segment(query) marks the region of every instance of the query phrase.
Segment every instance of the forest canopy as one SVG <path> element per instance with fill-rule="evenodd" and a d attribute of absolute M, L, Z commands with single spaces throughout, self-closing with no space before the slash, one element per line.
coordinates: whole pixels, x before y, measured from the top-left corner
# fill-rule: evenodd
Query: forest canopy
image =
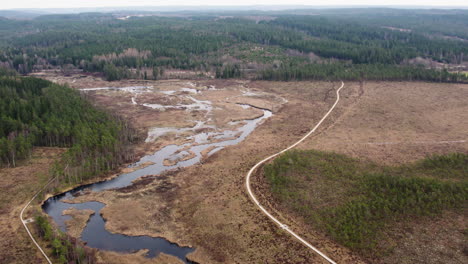
<path fill-rule="evenodd" d="M 76 182 L 115 168 L 123 162 L 131 158 L 131 151 L 126 150 L 129 144 L 137 140 L 137 133 L 123 120 L 95 107 L 75 90 L 40 79 L 29 77 L 14 77 L 0 76 L 0 166 L 15 166 L 18 162 L 31 156 L 33 146 L 64 147 L 68 148 L 61 162 L 56 165 L 56 173 L 68 182 Z"/>
<path fill-rule="evenodd" d="M 102 73 L 109 80 L 128 78 L 154 79 L 163 78 L 163 71 L 172 69 L 208 72 L 219 78 L 249 77 L 267 79 L 289 79 L 274 77 L 282 72 L 302 72 L 320 68 L 325 63 L 342 70 L 342 64 L 357 65 L 358 69 L 370 69 L 373 74 L 366 75 L 337 73 L 358 79 L 366 78 L 385 79 L 392 75 L 392 79 L 417 79 L 458 82 L 465 81 L 464 75 L 441 78 L 445 73 L 439 74 L 444 68 L 455 74 L 468 67 L 468 26 L 466 10 L 419 10 L 371 9 L 335 9 L 264 12 L 259 11 L 229 12 L 186 12 L 182 14 L 157 14 L 147 13 L 143 16 L 124 16 L 112 13 L 90 13 L 63 15 L 45 15 L 26 21 L 4 19 L 0 23 L 0 67 L 13 69 L 22 75 L 45 69 L 79 69 L 84 71 Z M 404 77 L 399 68 L 418 73 L 410 78 Z M 421 70 L 411 70 L 419 64 L 430 71 L 420 74 Z"/>

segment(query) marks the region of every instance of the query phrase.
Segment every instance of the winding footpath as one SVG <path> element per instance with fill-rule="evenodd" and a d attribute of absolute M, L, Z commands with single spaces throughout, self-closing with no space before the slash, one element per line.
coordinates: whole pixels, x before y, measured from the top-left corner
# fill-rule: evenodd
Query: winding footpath
<path fill-rule="evenodd" d="M 340 100 L 340 96 L 339 92 L 344 86 L 344 82 L 341 82 L 341 86 L 336 90 L 336 101 L 329 110 L 316 125 L 312 130 L 308 132 L 305 136 L 298 141 L 287 148 L 264 159 L 259 162 L 252 167 L 249 171 L 246 177 L 246 186 L 248 193 L 250 197 L 259 209 L 281 228 L 289 233 L 297 239 L 303 244 L 318 254 L 330 263 L 336 264 L 333 260 L 320 251 L 305 240 L 294 232 L 286 225 L 281 222 L 265 209 L 259 202 L 255 196 L 251 188 L 250 184 L 250 180 L 251 176 L 256 169 L 261 165 L 271 159 L 295 147 L 309 137 L 313 133 L 316 131 L 316 130 L 330 114 L 334 109 Z"/>
<path fill-rule="evenodd" d="M 23 208 L 20 213 L 20 218 L 21 222 L 23 225 L 32 241 L 42 254 L 46 260 L 49 264 L 52 264 L 52 262 L 47 255 L 40 246 L 34 238 L 27 225 L 27 224 L 31 222 L 27 220 L 24 220 L 23 216 L 24 212 L 34 199 L 51 183 L 57 178 L 55 177 L 54 177 L 41 189 L 35 194 L 32 198 Z"/>

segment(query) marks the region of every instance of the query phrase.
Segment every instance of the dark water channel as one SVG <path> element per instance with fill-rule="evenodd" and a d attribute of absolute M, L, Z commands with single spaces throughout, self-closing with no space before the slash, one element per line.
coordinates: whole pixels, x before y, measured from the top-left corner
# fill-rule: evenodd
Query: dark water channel
<path fill-rule="evenodd" d="M 264 110 L 263 116 L 255 119 L 236 122 L 232 123 L 233 126 L 242 124 L 241 126 L 233 130 L 200 133 L 193 136 L 197 145 L 194 146 L 189 143 L 180 146 L 174 145 L 170 145 L 163 148 L 151 155 L 147 155 L 131 166 L 137 166 L 147 162 L 151 162 L 155 164 L 128 173 L 122 174 L 115 178 L 110 180 L 81 186 L 69 191 L 50 198 L 44 202 L 43 209 L 48 215 L 52 217 L 58 226 L 64 231 L 66 231 L 65 221 L 71 218 L 69 215 L 62 215 L 63 211 L 70 208 L 75 208 L 80 210 L 89 209 L 95 211 L 81 234 L 81 239 L 90 247 L 102 250 L 107 250 L 121 252 L 135 252 L 144 249 L 150 250 L 146 256 L 150 258 L 154 257 L 161 252 L 178 257 L 186 263 L 190 263 L 186 258 L 187 254 L 194 251 L 194 248 L 186 247 L 181 247 L 163 238 L 146 236 L 130 236 L 111 233 L 105 229 L 105 222 L 100 213 L 105 204 L 98 202 L 72 203 L 62 202 L 66 200 L 72 201 L 77 194 L 84 189 L 96 192 L 126 187 L 132 185 L 132 181 L 141 177 L 149 175 L 157 175 L 172 169 L 187 167 L 195 164 L 199 162 L 202 156 L 201 152 L 211 147 L 210 155 L 218 151 L 227 146 L 234 145 L 244 140 L 255 128 L 261 121 L 273 115 L 270 111 Z M 192 146 L 188 149 L 197 155 L 190 159 L 183 161 L 171 166 L 165 166 L 162 162 L 166 159 L 170 159 L 174 160 L 188 154 L 188 151 L 180 151 L 188 146 Z M 209 137 L 222 141 L 211 143 L 207 140 Z M 235 138 L 233 136 L 241 135 Z"/>

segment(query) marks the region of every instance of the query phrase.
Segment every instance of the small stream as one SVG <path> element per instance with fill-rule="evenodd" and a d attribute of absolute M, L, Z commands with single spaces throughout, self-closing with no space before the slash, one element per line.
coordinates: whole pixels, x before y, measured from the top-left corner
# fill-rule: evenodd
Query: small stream
<path fill-rule="evenodd" d="M 52 217 L 61 230 L 66 231 L 65 221 L 72 218 L 67 215 L 62 215 L 63 211 L 69 208 L 84 209 L 90 209 L 94 212 L 81 235 L 81 240 L 87 243 L 89 247 L 105 250 L 121 252 L 134 252 L 144 249 L 149 249 L 147 257 L 152 258 L 161 252 L 177 257 L 186 263 L 190 263 L 185 256 L 196 249 L 188 247 L 181 247 L 163 238 L 146 236 L 130 236 L 112 233 L 105 229 L 105 222 L 100 213 L 105 204 L 96 201 L 75 204 L 62 202 L 66 200 L 73 200 L 76 194 L 85 189 L 96 192 L 130 186 L 134 180 L 147 175 L 157 175 L 173 169 L 187 167 L 199 163 L 205 150 L 210 149 L 208 155 L 211 155 L 227 146 L 235 145 L 242 141 L 255 129 L 258 124 L 273 115 L 271 111 L 263 110 L 263 116 L 250 120 L 231 122 L 233 129 L 229 130 L 209 132 L 202 132 L 192 136 L 196 144 L 190 143 L 179 145 L 168 145 L 154 153 L 143 157 L 130 167 L 135 167 L 151 161 L 153 164 L 129 173 L 122 174 L 110 180 L 81 186 L 69 191 L 50 198 L 43 203 L 43 210 Z M 164 165 L 164 159 L 175 160 L 182 160 L 169 167 Z M 183 161 L 183 157 L 192 152 L 196 155 L 192 158 Z M 167 132 L 174 132 L 169 128 L 165 128 Z M 217 140 L 210 143 L 209 138 Z"/>

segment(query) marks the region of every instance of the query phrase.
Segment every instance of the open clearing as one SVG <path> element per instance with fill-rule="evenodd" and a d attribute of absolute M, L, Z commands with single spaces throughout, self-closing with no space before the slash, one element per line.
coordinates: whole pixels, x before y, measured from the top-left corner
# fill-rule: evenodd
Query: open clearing
<path fill-rule="evenodd" d="M 408 162 L 423 158 L 431 154 L 442 154 L 452 152 L 468 152 L 468 121 L 467 117 L 468 107 L 468 85 L 452 84 L 393 82 L 367 83 L 363 86 L 362 95 L 357 103 L 345 100 L 336 109 L 342 113 L 335 116 L 332 126 L 318 136 L 302 145 L 303 149 L 315 149 L 338 152 L 356 157 L 369 159 L 381 163 L 391 164 Z"/>
<path fill-rule="evenodd" d="M 281 231 L 255 208 L 245 192 L 244 183 L 245 174 L 257 161 L 288 146 L 299 139 L 315 125 L 335 100 L 335 91 L 341 83 L 317 82 L 256 82 L 227 80 L 195 81 L 126 81 L 109 83 L 86 77 L 81 78 L 71 77 L 43 76 L 48 79 L 68 83 L 75 88 L 152 86 L 151 91 L 139 94 L 127 91 L 111 90 L 88 91 L 89 96 L 100 105 L 130 119 L 145 133 L 159 127 L 179 128 L 180 133 L 173 132 L 159 136 L 140 146 L 141 153 L 151 153 L 165 145 L 184 143 L 193 132 L 182 128 L 193 128 L 199 120 L 222 129 L 230 121 L 254 118 L 261 112 L 255 108 L 244 109 L 235 103 L 242 103 L 273 110 L 273 114 L 245 140 L 237 145 L 226 148 L 204 159 L 203 163 L 161 176 L 137 180 L 134 185 L 124 190 L 110 190 L 94 194 L 85 194 L 75 199 L 82 201 L 100 201 L 107 205 L 102 211 L 108 231 L 130 235 L 162 236 L 173 242 L 194 247 L 196 251 L 188 256 L 192 260 L 204 263 L 326 263 L 322 259 Z M 319 130 L 319 134 L 303 143 L 299 147 L 335 151 L 384 163 L 400 163 L 414 160 L 430 153 L 468 152 L 466 138 L 468 129 L 466 118 L 468 85 L 416 83 L 371 83 L 347 83 L 341 94 L 342 98 L 336 110 Z M 292 229 L 305 236 L 306 240 L 339 263 L 361 263 L 360 258 L 323 235 L 305 227 L 299 218 L 281 216 Z M 205 111 L 168 108 L 163 106 L 188 105 L 196 101 L 186 99 L 189 95 L 201 101 L 208 100 L 213 104 L 212 117 L 205 116 Z M 142 251 L 119 258 L 123 262 L 132 263 L 142 259 Z M 163 257 L 166 263 L 178 263 L 178 259 L 162 255 L 147 263 L 159 263 Z M 117 253 L 101 252 L 100 257 L 103 263 L 115 257 Z M 408 245 L 417 245 L 425 241 L 415 239 L 408 241 Z M 192 90 L 182 90 L 182 88 L 201 90 L 201 94 Z M 177 97 L 165 96 L 175 91 Z M 392 144 L 370 144 L 368 143 L 392 142 Z M 444 141 L 457 141 L 457 143 L 439 143 Z M 446 232 L 438 231 L 442 237 Z M 268 206 L 276 206 L 260 201 Z M 447 218 L 439 221 L 451 221 Z"/>

